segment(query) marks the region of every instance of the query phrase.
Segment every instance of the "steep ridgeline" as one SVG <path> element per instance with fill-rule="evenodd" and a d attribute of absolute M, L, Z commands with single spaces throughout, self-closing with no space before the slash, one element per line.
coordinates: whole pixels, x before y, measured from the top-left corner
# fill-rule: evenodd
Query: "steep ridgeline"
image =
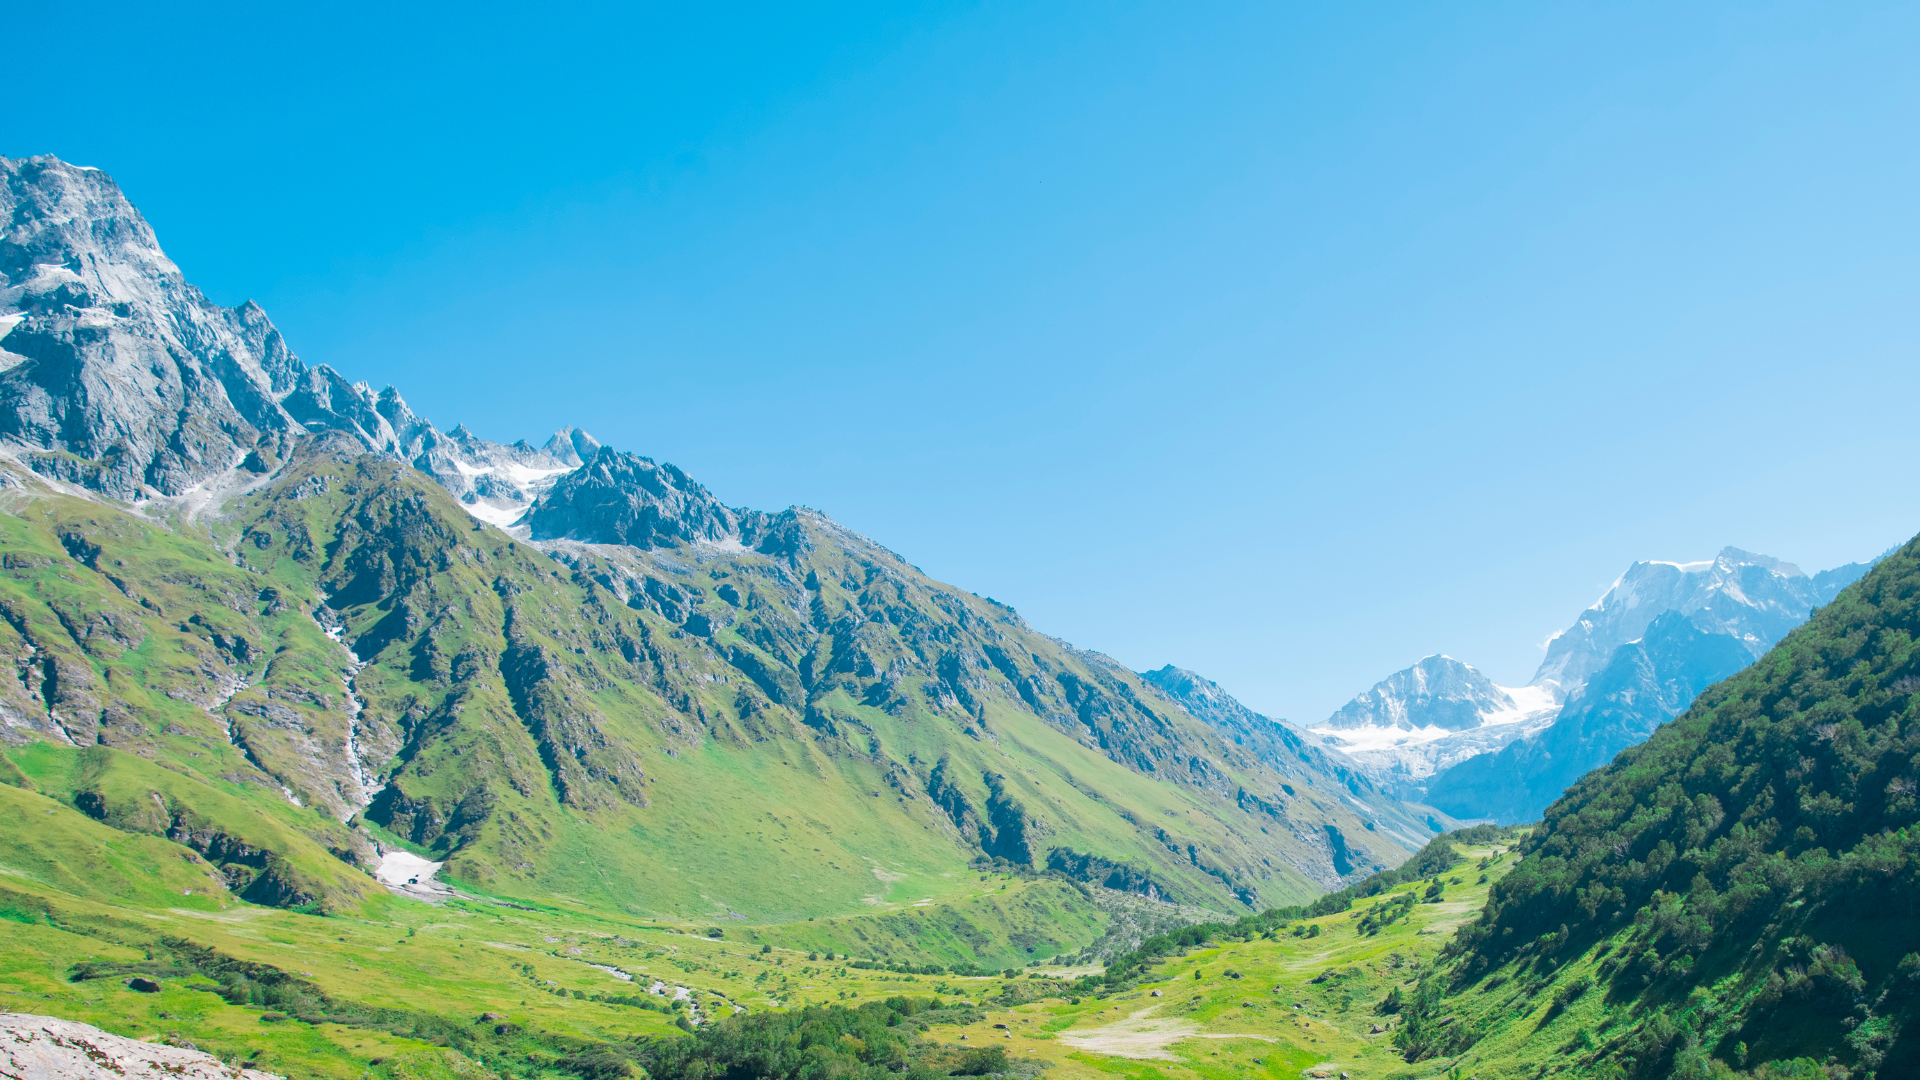
<path fill-rule="evenodd" d="M 44 476 L 137 505 L 153 502 L 196 508 L 216 502 L 270 471 L 308 433 L 343 434 L 362 449 L 401 459 L 432 476 L 487 520 L 509 521 L 523 514 L 533 494 L 598 448 L 593 439 L 569 428 L 539 447 L 489 443 L 459 428 L 445 435 L 411 411 L 395 390 L 351 384 L 326 365 L 309 368 L 294 355 L 261 309 L 250 301 L 230 310 L 210 302 L 164 255 L 150 227 L 106 173 L 37 157 L 0 160 L 0 277 L 0 438 L 9 454 Z"/>
<path fill-rule="evenodd" d="M 1611 588 L 1568 629 L 1553 637 L 1532 685 L 1556 684 L 1565 698 L 1608 664 L 1619 647 L 1642 638 L 1657 618 L 1670 611 L 1685 615 L 1702 633 L 1734 636 L 1754 659 L 1806 619 L 1812 609 L 1831 601 L 1844 587 L 1862 577 L 1872 563 L 1855 563 L 1809 576 L 1791 563 L 1727 546 L 1712 560 L 1683 563 L 1653 561 L 1634 563 Z"/>
<path fill-rule="evenodd" d="M 1169 664 L 1156 670 L 1139 673 L 1140 677 L 1157 688 L 1163 695 L 1284 776 L 1301 779 L 1307 783 L 1346 789 L 1348 799 L 1365 806 L 1373 816 L 1368 828 L 1388 831 L 1406 843 L 1414 843 L 1455 825 L 1383 791 L 1364 768 L 1339 750 L 1329 748 L 1314 736 L 1251 710 L 1216 684 L 1195 673 Z"/>
<path fill-rule="evenodd" d="M 1569 788 L 1522 847 L 1524 858 L 1494 890 L 1479 919 L 1464 929 L 1410 1003 L 1396 1038 L 1412 1059 L 1466 1053 L 1461 1073 L 1531 1075 L 1529 1063 L 1552 1061 L 1579 1075 L 1706 1076 L 1804 1058 L 1800 1071 L 1768 1069 L 1765 1075 L 1886 1077 L 1920 1075 L 1920 811 L 1920 649 L 1920 540 L 1899 549 L 1749 667 L 1705 690 L 1680 717 Z"/>
<path fill-rule="evenodd" d="M 1706 686 L 1742 668 L 1868 570 L 1872 563 L 1854 563 L 1808 577 L 1792 564 L 1727 547 L 1713 560 L 1687 564 L 1637 563 L 1573 627 L 1552 640 L 1534 684 L 1566 691 L 1566 703 L 1551 723 L 1492 753 L 1462 761 L 1432 777 L 1425 792 L 1429 802 L 1451 814 L 1510 822 L 1533 821 L 1576 777 L 1604 763 L 1683 710 Z"/>
<path fill-rule="evenodd" d="M 1572 779 L 1641 739 L 1686 706 L 1700 689 L 1751 661 L 1872 565 L 1855 563 L 1809 577 L 1790 563 L 1728 547 L 1711 560 L 1685 564 L 1655 561 L 1636 563 L 1567 630 L 1553 637 L 1539 670 L 1526 688 L 1499 687 L 1477 671 L 1447 657 L 1430 657 L 1374 686 L 1313 730 L 1352 755 L 1402 798 L 1424 800 L 1448 814 L 1467 819 L 1532 820 Z"/>
<path fill-rule="evenodd" d="M 0 697 L 18 777 L 116 827 L 182 842 L 249 897 L 341 908 L 365 893 L 374 837 L 417 845 L 470 887 L 539 901 L 562 897 L 634 912 L 774 921 L 900 907 L 953 895 L 970 864 L 1056 872 L 1085 883 L 1222 909 L 1297 901 L 1402 859 L 1416 845 L 1331 784 L 1296 785 L 1111 661 L 1033 631 L 1012 609 L 930 580 L 898 556 L 805 508 L 770 513 L 727 507 L 678 468 L 607 448 L 570 429 L 537 447 L 440 432 L 399 399 L 299 362 L 257 308 L 220 309 L 184 282 L 105 174 L 38 158 L 4 162 L 6 369 L 0 373 L 6 561 L 0 572 L 0 646 L 21 674 Z"/>

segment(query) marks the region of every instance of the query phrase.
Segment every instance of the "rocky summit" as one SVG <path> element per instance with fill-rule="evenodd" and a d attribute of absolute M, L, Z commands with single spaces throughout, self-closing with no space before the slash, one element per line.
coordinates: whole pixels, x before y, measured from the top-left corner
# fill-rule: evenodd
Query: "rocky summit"
<path fill-rule="evenodd" d="M 1831 601 L 1842 588 L 1863 576 L 1871 564 L 1855 563 L 1809 576 L 1791 563 L 1728 546 L 1712 559 L 1688 563 L 1649 561 L 1634 563 L 1606 593 L 1568 628 L 1552 638 L 1532 684 L 1557 686 L 1562 697 L 1568 696 L 1607 664 L 1620 646 L 1641 638 L 1661 614 L 1672 611 L 1686 616 L 1705 632 L 1735 637 L 1754 659 L 1807 618 L 1813 609 Z"/>

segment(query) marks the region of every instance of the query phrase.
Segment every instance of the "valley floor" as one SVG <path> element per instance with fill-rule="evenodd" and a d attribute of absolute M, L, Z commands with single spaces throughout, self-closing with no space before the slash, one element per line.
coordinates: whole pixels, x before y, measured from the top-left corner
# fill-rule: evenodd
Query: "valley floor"
<path fill-rule="evenodd" d="M 935 1028 L 931 1036 L 944 1042 L 1003 1043 L 1011 1056 L 1047 1063 L 1049 1080 L 1243 1080 L 1308 1076 L 1364 1078 L 1446 1076 L 1450 1058 L 1409 1066 L 1390 1046 L 1396 1017 L 1377 1008 L 1393 986 L 1407 991 L 1457 927 L 1478 915 L 1489 887 L 1512 863 L 1498 847 L 1462 848 L 1469 859 L 1441 878 L 1447 885 L 1442 902 L 1414 904 L 1409 915 L 1369 936 L 1358 929 L 1367 911 L 1410 891 L 1423 895 L 1427 882 L 1409 884 L 1362 902 L 1349 912 L 1295 923 L 1295 928 L 1321 928 L 1317 938 L 1284 932 L 1274 938 L 1216 944 L 1167 961 L 1143 984 L 1110 997 L 1042 1001 L 989 1011 L 984 1021 L 961 1028 Z M 1499 859 L 1482 872 L 1476 865 L 1481 859 Z"/>
<path fill-rule="evenodd" d="M 468 897 L 435 904 L 396 897 L 368 904 L 360 915 L 318 916 L 250 904 L 207 911 L 76 898 L 11 872 L 0 878 L 0 1010 L 71 1018 L 129 1037 L 191 1045 L 230 1061 L 292 1077 L 579 1076 L 585 1067 L 568 1056 L 596 1043 L 681 1035 L 675 1024 L 813 1004 L 853 1004 L 900 995 L 964 999 L 986 1014 L 974 1023 L 933 1025 L 922 1037 L 950 1047 L 999 1046 L 1057 1079 L 1221 1080 L 1240 1077 L 1440 1075 L 1447 1062 L 1407 1067 L 1388 1046 L 1394 1017 L 1374 1011 L 1391 986 L 1409 987 L 1454 929 L 1478 911 L 1504 858 L 1483 872 L 1470 860 L 1450 872 L 1443 902 L 1414 904 L 1408 915 L 1368 936 L 1359 932 L 1365 912 L 1424 882 L 1364 901 L 1353 911 L 1310 921 L 1273 938 L 1212 945 L 1166 961 L 1141 985 L 1110 996 L 1069 997 L 1063 980 L 1086 969 L 1030 968 L 1018 978 L 934 976 L 856 969 L 842 956 L 830 962 L 776 941 L 803 940 L 820 925 L 709 929 L 559 910 L 531 910 Z M 1058 885 L 981 874 L 974 887 L 996 897 Z M 304 1002 L 303 1021 L 273 1006 L 290 994 Z M 160 989 L 143 993 L 128 984 L 143 971 Z"/>

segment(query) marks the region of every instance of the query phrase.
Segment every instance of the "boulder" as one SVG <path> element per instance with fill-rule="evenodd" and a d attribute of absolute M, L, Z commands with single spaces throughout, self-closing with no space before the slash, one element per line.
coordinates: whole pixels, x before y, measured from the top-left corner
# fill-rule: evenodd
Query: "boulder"
<path fill-rule="evenodd" d="M 114 1035 L 83 1023 L 30 1014 L 0 1013 L 0 1076 L 57 1077 L 67 1080 L 284 1080 L 274 1074 L 228 1065 L 197 1049 L 141 1041 Z"/>

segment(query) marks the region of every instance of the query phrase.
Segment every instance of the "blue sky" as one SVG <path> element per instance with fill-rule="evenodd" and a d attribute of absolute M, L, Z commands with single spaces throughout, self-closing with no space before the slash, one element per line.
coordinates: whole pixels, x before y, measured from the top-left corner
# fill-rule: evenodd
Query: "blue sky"
<path fill-rule="evenodd" d="M 260 301 L 304 358 L 401 391 L 432 419 L 508 441 L 578 424 L 614 445 L 678 463 L 734 505 L 819 507 L 947 581 L 1016 605 L 1035 626 L 1142 668 L 1171 661 L 1211 676 L 1257 709 L 1309 722 L 1420 655 L 1446 651 L 1511 684 L 1530 678 L 1542 645 L 1636 558 L 1702 559 L 1729 543 L 1821 568 L 1870 556 L 1920 530 L 1916 264 L 1920 259 L 1920 10 L 1910 4 L 1053 4 L 450 7 L 336 6 L 291 15 L 253 6 L 42 5 L 10 15 L 9 98 L 0 155 L 51 153 L 114 173 L 190 278 L 220 302 Z"/>

